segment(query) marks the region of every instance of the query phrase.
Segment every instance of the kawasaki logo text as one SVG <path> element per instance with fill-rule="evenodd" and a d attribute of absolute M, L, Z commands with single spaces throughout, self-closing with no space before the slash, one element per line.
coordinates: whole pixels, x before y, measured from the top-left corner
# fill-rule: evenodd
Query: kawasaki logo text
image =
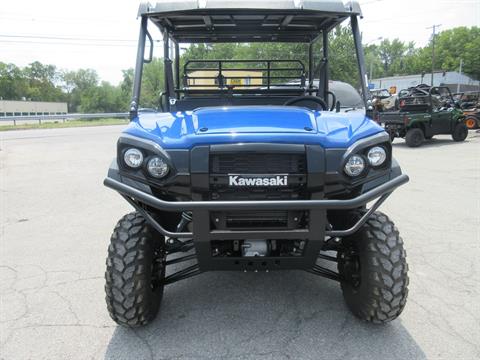
<path fill-rule="evenodd" d="M 267 177 L 261 176 L 263 177 L 246 177 L 238 175 L 229 175 L 229 186 L 256 186 L 260 187 L 275 186 L 288 186 L 288 175 L 280 175 Z"/>

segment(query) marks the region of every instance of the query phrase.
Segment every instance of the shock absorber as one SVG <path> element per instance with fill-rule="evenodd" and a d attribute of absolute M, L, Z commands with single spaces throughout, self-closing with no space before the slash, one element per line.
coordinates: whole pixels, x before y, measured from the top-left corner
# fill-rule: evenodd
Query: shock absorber
<path fill-rule="evenodd" d="M 181 219 L 178 225 L 176 231 L 178 232 L 182 232 L 184 229 L 186 225 L 192 221 L 192 213 L 190 212 L 183 212 L 181 216 Z"/>
<path fill-rule="evenodd" d="M 189 242 L 182 241 L 176 238 L 166 238 L 167 251 L 170 253 L 181 251 L 181 249 L 185 247 L 185 245 Z M 191 212 L 183 212 L 181 216 L 181 219 L 176 228 L 176 232 L 183 232 L 184 228 L 192 221 L 192 216 Z"/>

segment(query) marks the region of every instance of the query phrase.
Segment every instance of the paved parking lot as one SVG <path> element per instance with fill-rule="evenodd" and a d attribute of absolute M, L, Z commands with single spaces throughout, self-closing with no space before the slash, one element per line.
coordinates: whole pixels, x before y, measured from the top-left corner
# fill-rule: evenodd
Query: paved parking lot
<path fill-rule="evenodd" d="M 115 151 L 115 142 L 121 127 L 20 131 L 0 133 L 0 194 L 1 198 L 0 283 L 0 359 L 334 359 L 479 359 L 480 352 L 480 134 L 472 132 L 465 143 L 455 143 L 447 136 L 432 140 L 419 149 L 408 149 L 400 139 L 394 143 L 395 154 L 412 181 L 397 191 L 382 208 L 397 223 L 406 244 L 411 279 L 409 300 L 401 318 L 385 326 L 374 326 L 357 321 L 345 307 L 339 287 L 336 283 L 303 272 L 237 273 L 208 273 L 167 287 L 161 312 L 156 321 L 146 328 L 131 330 L 117 327 L 109 318 L 105 309 L 103 286 L 104 259 L 111 231 L 117 219 L 131 209 L 115 192 L 102 187 L 102 181 Z"/>

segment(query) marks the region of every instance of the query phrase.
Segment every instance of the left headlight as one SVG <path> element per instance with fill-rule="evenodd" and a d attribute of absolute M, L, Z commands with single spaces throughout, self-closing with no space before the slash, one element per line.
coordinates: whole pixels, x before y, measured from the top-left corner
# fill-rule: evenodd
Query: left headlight
<path fill-rule="evenodd" d="M 135 148 L 129 148 L 124 152 L 124 156 L 123 156 L 125 164 L 131 168 L 135 169 L 140 167 L 142 165 L 143 161 L 143 155 L 141 151 Z"/>
<path fill-rule="evenodd" d="M 381 165 L 385 162 L 387 158 L 387 154 L 384 148 L 379 146 L 375 146 L 369 150 L 367 155 L 370 165 L 376 167 Z"/>
<path fill-rule="evenodd" d="M 147 170 L 149 174 L 153 177 L 158 178 L 162 178 L 166 176 L 169 172 L 169 166 L 165 160 L 157 156 L 155 156 L 148 160 L 147 165 Z"/>

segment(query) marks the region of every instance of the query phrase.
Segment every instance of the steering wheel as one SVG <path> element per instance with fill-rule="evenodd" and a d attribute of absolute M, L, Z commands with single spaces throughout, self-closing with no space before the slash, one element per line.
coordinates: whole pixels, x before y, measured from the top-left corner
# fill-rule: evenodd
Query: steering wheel
<path fill-rule="evenodd" d="M 304 95 L 306 96 L 300 96 L 287 100 L 284 104 L 284 106 L 292 106 L 296 105 L 298 106 L 302 106 L 301 103 L 305 103 L 304 107 L 307 107 L 313 110 L 315 110 L 324 111 L 328 109 L 328 106 L 324 100 L 318 97 L 309 95 Z M 311 103 L 315 103 L 316 107 L 314 108 L 310 107 Z"/>

